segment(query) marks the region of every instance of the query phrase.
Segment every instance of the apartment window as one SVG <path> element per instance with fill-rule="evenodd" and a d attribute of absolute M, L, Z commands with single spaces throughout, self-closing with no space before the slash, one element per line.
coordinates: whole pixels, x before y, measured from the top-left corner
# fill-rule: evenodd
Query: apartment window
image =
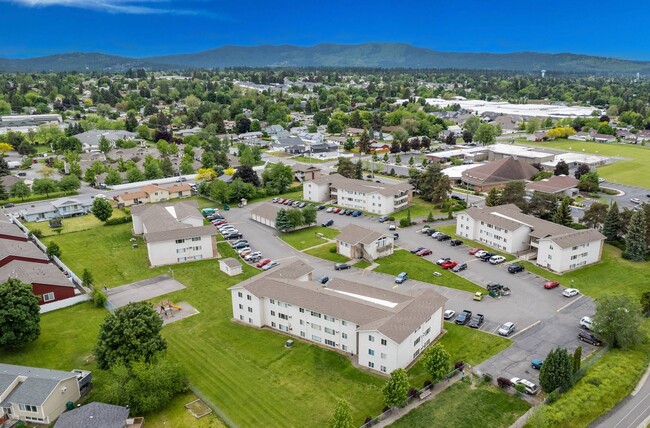
<path fill-rule="evenodd" d="M 276 328 L 276 323 L 275 322 L 271 322 L 271 326 L 274 328 Z"/>
<path fill-rule="evenodd" d="M 414 352 L 413 357 L 414 358 L 415 358 L 419 355 L 420 351 L 420 349 L 418 349 Z"/>
<path fill-rule="evenodd" d="M 414 346 L 415 346 L 420 342 L 420 338 L 418 337 L 414 342 Z"/>
<path fill-rule="evenodd" d="M 270 299 L 270 304 L 274 304 L 275 302 L 275 300 L 274 299 Z"/>
<path fill-rule="evenodd" d="M 348 350 L 348 346 L 346 345 L 342 345 L 341 349 L 344 351 L 347 351 Z"/>
<path fill-rule="evenodd" d="M 251 323 L 253 323 L 253 319 L 251 318 L 248 319 L 249 323 L 253 324 Z"/>
<path fill-rule="evenodd" d="M 332 317 L 327 315 L 323 315 L 323 318 L 328 321 L 333 321 L 331 322 L 335 321 L 335 318 Z"/>
<path fill-rule="evenodd" d="M 332 328 L 325 327 L 324 330 L 327 333 L 333 335 L 335 334 L 335 330 L 331 329 Z"/>
<path fill-rule="evenodd" d="M 251 295 L 247 295 L 247 300 L 251 301 L 252 299 Z"/>
<path fill-rule="evenodd" d="M 19 404 L 19 407 L 21 411 L 34 412 L 34 413 L 37 412 L 37 406 L 21 404 Z"/>
<path fill-rule="evenodd" d="M 288 320 L 288 316 L 287 315 L 282 313 L 278 313 L 278 317 L 281 319 Z"/>
<path fill-rule="evenodd" d="M 305 311 L 304 308 L 299 308 L 299 312 L 302 313 L 306 312 Z"/>
<path fill-rule="evenodd" d="M 175 240 L 176 245 L 177 244 L 181 244 L 184 243 L 184 239 L 179 239 Z"/>
<path fill-rule="evenodd" d="M 300 321 L 300 325 L 304 325 L 304 320 L 301 319 Z"/>
<path fill-rule="evenodd" d="M 386 346 L 387 344 L 387 340 L 385 339 L 381 339 L 381 345 Z"/>
<path fill-rule="evenodd" d="M 387 370 L 386 366 L 381 365 L 380 367 L 380 371 L 386 373 L 387 371 Z"/>
<path fill-rule="evenodd" d="M 431 329 L 431 327 L 430 327 L 425 331 L 424 335 L 428 335 L 430 333 Z"/>
<path fill-rule="evenodd" d="M 314 330 L 321 331 L 321 326 L 317 324 L 312 323 L 311 325 Z"/>
<path fill-rule="evenodd" d="M 300 332 L 300 336 L 304 338 L 305 337 L 306 337 L 305 333 L 306 332 L 302 331 Z"/>
<path fill-rule="evenodd" d="M 253 308 L 252 307 L 248 307 L 248 312 L 252 313 L 253 312 Z"/>
<path fill-rule="evenodd" d="M 288 326 L 287 326 L 280 324 L 279 327 L 280 330 L 283 331 L 288 332 L 289 330 Z"/>
<path fill-rule="evenodd" d="M 240 315 L 240 320 L 243 321 L 244 321 L 244 316 L 242 315 Z"/>
<path fill-rule="evenodd" d="M 270 312 L 271 316 L 275 316 L 275 314 L 276 316 L 275 311 L 271 310 Z"/>
<path fill-rule="evenodd" d="M 195 242 L 197 241 L 200 241 L 201 239 L 201 237 L 195 237 L 190 239 Z"/>
<path fill-rule="evenodd" d="M 53 292 L 48 292 L 50 293 L 43 294 L 43 300 L 44 302 L 48 302 L 54 300 L 55 298 L 55 296 Z"/>
<path fill-rule="evenodd" d="M 238 292 L 238 297 L 240 298 L 244 297 L 243 296 L 242 292 Z"/>
<path fill-rule="evenodd" d="M 374 363 L 372 362 L 368 362 L 369 369 L 370 368 L 374 368 Z"/>
<path fill-rule="evenodd" d="M 387 358 L 387 354 L 385 353 L 381 353 L 380 356 L 381 359 L 385 359 Z"/>
<path fill-rule="evenodd" d="M 376 355 L 375 354 L 375 351 L 372 349 L 368 349 L 368 354 L 372 356 Z"/>
<path fill-rule="evenodd" d="M 321 343 L 319 342 L 323 342 L 322 341 L 321 337 L 316 335 L 312 335 L 312 340 Z"/>
<path fill-rule="evenodd" d="M 184 257 L 179 257 L 181 258 L 177 258 L 177 262 L 185 262 L 186 260 L 186 258 Z"/>
<path fill-rule="evenodd" d="M 311 315 L 314 317 L 321 318 L 321 314 L 317 312 L 311 311 Z"/>
<path fill-rule="evenodd" d="M 184 253 L 185 251 L 185 249 L 184 248 L 183 248 L 176 249 L 176 252 L 179 253 Z"/>
<path fill-rule="evenodd" d="M 348 337 L 347 333 L 342 333 L 342 337 L 343 339 L 347 339 Z"/>
<path fill-rule="evenodd" d="M 368 337 L 369 342 L 374 342 L 375 340 L 374 336 L 370 335 Z"/>
<path fill-rule="evenodd" d="M 238 306 L 240 310 L 243 310 L 244 309 L 243 304 L 239 304 Z"/>
<path fill-rule="evenodd" d="M 573 260 L 577 259 L 578 256 L 577 255 L 573 255 L 572 257 L 571 255 L 571 260 Z"/>
<path fill-rule="evenodd" d="M 343 320 L 341 321 L 341 325 L 346 326 L 347 324 L 347 322 Z"/>
<path fill-rule="evenodd" d="M 325 339 L 325 344 L 333 347 L 336 347 L 336 343 L 333 340 Z"/>

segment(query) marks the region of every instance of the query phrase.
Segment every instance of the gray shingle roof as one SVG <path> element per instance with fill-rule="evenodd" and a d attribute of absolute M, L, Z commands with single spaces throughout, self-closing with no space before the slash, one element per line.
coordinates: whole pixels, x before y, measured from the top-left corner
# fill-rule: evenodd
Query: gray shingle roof
<path fill-rule="evenodd" d="M 560 192 L 577 187 L 579 180 L 573 177 L 561 175 L 562 176 L 553 176 L 547 179 L 529 183 L 526 186 L 526 190 L 531 191 L 537 191 L 551 194 Z"/>
<path fill-rule="evenodd" d="M 49 259 L 33 242 L 27 241 L 20 241 L 4 239 L 0 239 L 0 261 L 1 261 L 10 256 L 18 256 L 38 260 L 49 261 Z"/>
<path fill-rule="evenodd" d="M 0 221 L 0 235 L 22 238 L 26 238 L 25 233 L 16 225 L 10 222 Z"/>
<path fill-rule="evenodd" d="M 340 234 L 336 236 L 335 240 L 347 243 L 353 246 L 359 243 L 370 244 L 375 241 L 386 235 L 351 223 L 346 226 L 341 230 Z"/>
<path fill-rule="evenodd" d="M 271 203 L 265 202 L 253 208 L 250 212 L 251 216 L 254 215 L 260 216 L 262 218 L 271 220 L 275 221 L 276 216 L 278 211 L 282 208 L 288 208 L 281 205 L 275 205 Z"/>
<path fill-rule="evenodd" d="M 222 262 L 227 266 L 230 268 L 236 268 L 241 266 L 241 263 L 237 260 L 233 258 L 226 258 L 219 261 Z"/>
<path fill-rule="evenodd" d="M 595 229 L 585 229 L 583 230 L 572 230 L 572 232 L 560 235 L 552 236 L 547 238 L 555 243 L 562 248 L 567 248 L 597 241 L 603 241 L 606 237 Z"/>
<path fill-rule="evenodd" d="M 129 409 L 125 407 L 97 402 L 93 402 L 61 414 L 53 428 L 124 428 L 126 420 L 129 415 Z"/>
<path fill-rule="evenodd" d="M 145 238 L 148 243 L 162 242 L 167 241 L 181 239 L 187 239 L 195 237 L 214 236 L 217 234 L 217 229 L 212 226 L 207 226 L 193 227 L 188 225 L 184 225 L 188 227 L 174 229 L 155 231 L 157 232 L 150 232 L 145 234 Z"/>
<path fill-rule="evenodd" d="M 13 277 L 18 279 L 27 284 L 41 284 L 64 287 L 74 287 L 70 280 L 55 266 L 50 263 L 46 264 L 29 262 L 18 260 L 14 260 L 0 268 L 0 278 L 6 278 Z"/>
<path fill-rule="evenodd" d="M 19 376 L 24 376 L 28 378 L 11 392 L 0 405 L 11 403 L 17 403 L 35 405 L 42 405 L 46 399 L 61 381 L 71 378 L 76 377 L 75 373 L 70 372 L 5 364 L 0 363 L 0 394 L 6 391 L 6 388 Z"/>
<path fill-rule="evenodd" d="M 463 181 L 467 182 L 474 185 L 481 185 L 500 184 L 518 180 L 528 180 L 537 172 L 536 168 L 521 159 L 515 159 L 508 156 L 503 158 L 462 172 Z"/>

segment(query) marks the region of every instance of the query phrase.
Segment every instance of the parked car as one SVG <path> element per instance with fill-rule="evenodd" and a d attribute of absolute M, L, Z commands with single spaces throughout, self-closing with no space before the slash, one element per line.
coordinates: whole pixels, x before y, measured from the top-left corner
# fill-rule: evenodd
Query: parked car
<path fill-rule="evenodd" d="M 345 209 L 341 209 L 343 210 L 340 210 L 338 214 L 341 215 L 347 215 L 347 212 L 350 210 Z"/>
<path fill-rule="evenodd" d="M 232 248 L 237 249 L 245 248 L 249 246 L 249 244 L 247 241 L 243 241 L 232 245 Z"/>
<path fill-rule="evenodd" d="M 334 207 L 328 207 L 326 210 L 327 213 L 332 213 L 334 209 Z"/>
<path fill-rule="evenodd" d="M 318 278 L 317 281 L 318 282 L 321 284 L 325 284 L 329 281 L 329 277 L 325 276 L 322 276 Z"/>
<path fill-rule="evenodd" d="M 351 267 L 349 264 L 345 263 L 336 263 L 335 266 L 335 270 L 343 270 L 350 269 Z"/>
<path fill-rule="evenodd" d="M 415 254 L 424 249 L 426 248 L 424 247 L 423 247 L 420 246 L 416 247 L 410 250 L 411 253 Z"/>
<path fill-rule="evenodd" d="M 423 228 L 418 231 L 418 232 L 423 234 L 427 234 L 431 229 L 428 225 L 425 225 Z"/>
<path fill-rule="evenodd" d="M 592 330 L 593 325 L 593 321 L 591 318 L 591 317 L 586 316 L 581 318 L 580 323 L 581 328 L 588 330 Z"/>
<path fill-rule="evenodd" d="M 393 233 L 394 240 L 397 240 L 399 237 L 399 233 L 395 233 L 397 232 Z"/>
<path fill-rule="evenodd" d="M 481 259 L 479 260 L 486 262 L 490 260 L 496 254 L 487 252 L 478 258 Z"/>
<path fill-rule="evenodd" d="M 353 211 L 352 216 L 354 217 L 358 217 L 362 216 L 362 212 L 357 210 L 358 211 Z"/>
<path fill-rule="evenodd" d="M 319 205 L 317 208 L 318 212 L 319 211 L 326 209 L 326 206 L 322 205 Z"/>
<path fill-rule="evenodd" d="M 284 199 L 286 200 L 283 203 L 283 205 L 289 205 L 293 204 L 293 200 L 288 199 Z"/>
<path fill-rule="evenodd" d="M 481 327 L 481 326 L 484 322 L 484 315 L 480 314 L 475 314 L 467 325 L 471 328 L 475 328 L 477 329 Z"/>
<path fill-rule="evenodd" d="M 525 388 L 525 392 L 530 395 L 536 395 L 539 391 L 539 389 L 537 385 L 525 379 L 519 378 L 512 378 L 511 381 L 514 385 L 523 385 Z"/>
<path fill-rule="evenodd" d="M 305 208 L 308 204 L 305 202 L 300 202 L 298 206 L 298 208 Z"/>
<path fill-rule="evenodd" d="M 436 233 L 441 233 L 436 230 L 437 229 L 430 228 L 426 233 L 427 235 L 432 236 Z"/>
<path fill-rule="evenodd" d="M 271 261 L 271 262 L 265 265 L 262 269 L 265 271 L 266 271 L 274 267 L 279 265 L 280 263 L 276 261 Z"/>
<path fill-rule="evenodd" d="M 485 295 L 484 293 L 480 292 L 476 292 L 473 297 L 473 300 L 478 301 L 482 301 Z"/>
<path fill-rule="evenodd" d="M 534 369 L 541 370 L 541 368 L 543 364 L 544 360 L 534 359 L 531 361 L 531 367 Z"/>
<path fill-rule="evenodd" d="M 491 282 L 489 283 L 488 283 L 486 287 L 488 291 L 499 290 L 503 288 L 503 285 L 499 283 Z"/>
<path fill-rule="evenodd" d="M 260 251 L 254 251 L 245 256 L 244 259 L 247 261 L 249 261 L 256 258 L 261 258 L 262 254 Z"/>
<path fill-rule="evenodd" d="M 11 208 L 15 207 L 14 203 L 8 203 L 4 205 L 4 208 Z"/>
<path fill-rule="evenodd" d="M 444 234 L 443 233 L 438 231 L 437 230 L 436 232 L 434 228 L 434 232 L 433 231 L 430 235 L 433 239 L 437 239 L 439 235 L 440 236 Z"/>
<path fill-rule="evenodd" d="M 459 262 L 455 261 L 447 261 L 439 265 L 444 269 L 451 269 L 455 267 L 455 266 L 459 264 Z"/>
<path fill-rule="evenodd" d="M 510 336 L 515 330 L 515 324 L 512 322 L 505 322 L 498 330 L 498 334 L 502 336 Z"/>
<path fill-rule="evenodd" d="M 453 310 L 445 310 L 444 315 L 443 315 L 445 320 L 449 320 L 454 317 L 454 316 L 456 312 Z"/>
<path fill-rule="evenodd" d="M 400 284 L 404 283 L 408 278 L 408 274 L 405 272 L 401 272 L 395 279 L 395 283 Z"/>
<path fill-rule="evenodd" d="M 280 199 L 281 198 L 276 197 L 272 199 L 272 203 L 277 203 Z"/>
<path fill-rule="evenodd" d="M 583 342 L 588 343 L 595 346 L 602 346 L 603 344 L 602 340 L 601 340 L 596 336 L 592 333 L 588 331 L 580 331 L 578 334 L 578 339 Z"/>
<path fill-rule="evenodd" d="M 390 223 L 389 226 L 389 230 L 393 231 L 396 230 L 396 224 L 394 223 Z"/>
<path fill-rule="evenodd" d="M 429 249 L 425 248 L 416 253 L 416 255 L 421 257 L 426 256 L 432 254 L 432 251 Z"/>
<path fill-rule="evenodd" d="M 439 241 L 443 241 L 450 240 L 451 238 L 450 236 L 445 234 L 440 234 L 436 239 Z"/>
<path fill-rule="evenodd" d="M 321 224 L 321 226 L 326 227 L 332 226 L 334 223 L 335 222 L 331 219 L 330 219 L 326 221 Z"/>
<path fill-rule="evenodd" d="M 333 208 L 333 211 L 332 209 L 331 213 L 336 214 L 337 214 L 342 210 L 339 208 Z"/>
<path fill-rule="evenodd" d="M 271 262 L 271 260 L 267 258 L 260 260 L 256 265 L 256 267 L 261 268 L 265 267 L 267 264 Z"/>
<path fill-rule="evenodd" d="M 468 251 L 468 254 L 472 255 L 476 255 L 478 252 L 483 251 L 482 249 L 478 248 L 473 248 Z"/>
<path fill-rule="evenodd" d="M 472 316 L 472 312 L 467 310 L 463 310 L 462 312 L 458 314 L 454 322 L 457 324 L 462 325 L 466 325 L 470 321 Z"/>
<path fill-rule="evenodd" d="M 467 269 L 467 267 L 468 267 L 466 263 L 462 263 L 458 264 L 451 269 L 453 272 L 457 273 L 463 270 Z"/>
<path fill-rule="evenodd" d="M 379 222 L 383 223 L 387 221 L 389 217 L 387 216 L 380 216 L 378 220 Z"/>
<path fill-rule="evenodd" d="M 451 199 L 458 200 L 456 201 L 461 201 L 464 200 L 460 197 L 456 195 L 451 195 Z"/>
<path fill-rule="evenodd" d="M 516 274 L 516 273 L 524 271 L 525 269 L 522 265 L 516 264 L 512 264 L 508 266 L 508 272 L 512 274 Z"/>
<path fill-rule="evenodd" d="M 235 239 L 239 239 L 243 237 L 243 234 L 239 232 L 235 232 L 223 236 L 227 240 Z"/>
<path fill-rule="evenodd" d="M 629 200 L 631 201 L 631 202 L 635 204 L 641 204 L 641 200 L 637 198 L 633 198 Z M 99 196 L 100 195 L 96 196 L 99 197 Z"/>
<path fill-rule="evenodd" d="M 354 213 L 354 210 L 346 210 L 345 213 L 345 215 L 350 216 Z"/>
<path fill-rule="evenodd" d="M 238 244 L 242 242 L 246 242 L 244 243 L 248 244 L 248 241 L 244 239 L 238 239 L 240 240 L 231 243 L 231 246 L 233 246 Z"/>
<path fill-rule="evenodd" d="M 495 265 L 502 263 L 506 260 L 505 257 L 504 257 L 500 255 L 495 255 L 491 257 L 490 256 L 489 263 Z"/>
<path fill-rule="evenodd" d="M 486 254 L 488 254 L 488 252 L 484 250 L 480 249 L 474 253 L 474 255 L 476 258 L 480 258 L 484 256 Z"/>
<path fill-rule="evenodd" d="M 568 297 L 573 297 L 579 294 L 579 290 L 574 288 L 567 288 L 562 294 L 563 296 Z"/>
<path fill-rule="evenodd" d="M 544 288 L 547 289 L 552 289 L 557 287 L 561 284 L 559 282 L 555 281 L 548 281 L 544 283 Z"/>
<path fill-rule="evenodd" d="M 243 257 L 251 252 L 252 252 L 252 250 L 251 248 L 247 246 L 247 247 L 238 248 L 237 251 L 238 254 Z"/>
<path fill-rule="evenodd" d="M 453 239 L 451 240 L 450 241 L 450 245 L 453 246 L 459 246 L 463 244 L 463 241 L 462 241 L 458 239 Z"/>

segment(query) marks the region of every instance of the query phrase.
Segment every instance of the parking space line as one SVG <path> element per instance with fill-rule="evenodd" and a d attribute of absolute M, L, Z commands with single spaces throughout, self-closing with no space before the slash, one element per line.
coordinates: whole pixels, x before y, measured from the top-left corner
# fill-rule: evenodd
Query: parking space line
<path fill-rule="evenodd" d="M 578 301 L 579 300 L 583 297 L 582 293 L 581 295 L 571 301 L 555 311 L 558 312 L 559 312 L 571 305 Z"/>
<path fill-rule="evenodd" d="M 519 331 L 510 336 L 510 338 L 513 338 L 518 335 L 528 330 L 541 323 L 541 321 L 539 320 L 534 323 Z"/>

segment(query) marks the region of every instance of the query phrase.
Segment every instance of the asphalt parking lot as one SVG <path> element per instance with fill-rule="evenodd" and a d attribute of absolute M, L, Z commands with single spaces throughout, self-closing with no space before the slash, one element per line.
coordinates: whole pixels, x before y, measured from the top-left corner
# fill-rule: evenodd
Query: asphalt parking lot
<path fill-rule="evenodd" d="M 481 301 L 474 301 L 472 293 L 413 280 L 409 280 L 396 288 L 407 291 L 416 288 L 434 288 L 448 299 L 446 308 L 459 312 L 465 309 L 485 315 L 485 322 L 481 327 L 482 331 L 494 334 L 501 324 L 512 320 L 516 325 L 516 332 L 511 338 L 514 344 L 503 352 L 479 365 L 476 369 L 498 376 L 527 378 L 534 382 L 538 382 L 538 371 L 531 369 L 530 361 L 535 358 L 543 359 L 549 351 L 558 346 L 568 348 L 571 352 L 581 344 L 585 355 L 592 351 L 593 347 L 577 340 L 580 317 L 594 314 L 595 306 L 591 299 L 582 295 L 571 298 L 562 297 L 563 286 L 549 290 L 542 288 L 546 280 L 526 271 L 515 274 L 507 273 L 507 263 L 495 266 L 481 261 L 469 254 L 467 245 L 451 247 L 448 241 L 440 242 L 426 235 L 418 233 L 418 226 L 405 229 L 397 229 L 400 236 L 395 244 L 407 250 L 418 245 L 432 249 L 432 255 L 424 257 L 433 263 L 439 258 L 448 257 L 468 264 L 468 268 L 459 274 L 484 287 L 490 282 L 498 282 L 512 289 L 511 295 L 497 298 L 486 297 Z M 314 278 L 324 275 L 345 278 L 392 288 L 396 287 L 393 276 L 354 268 L 343 271 L 334 271 L 332 262 L 309 256 L 292 248 L 277 237 L 277 231 L 250 220 L 249 213 L 254 204 L 223 213 L 227 220 L 236 226 L 252 244 L 252 248 L 263 252 L 264 256 L 282 262 L 295 257 L 301 258 L 314 266 Z M 360 217 L 343 216 L 319 211 L 318 222 L 334 219 L 334 227 L 339 229 L 352 222 L 377 231 L 388 232 L 388 225 L 379 223 L 375 217 L 364 216 Z M 451 271 L 442 275 L 455 275 Z M 408 272 L 408 265 L 403 269 Z M 574 284 L 577 289 L 581 284 Z"/>

